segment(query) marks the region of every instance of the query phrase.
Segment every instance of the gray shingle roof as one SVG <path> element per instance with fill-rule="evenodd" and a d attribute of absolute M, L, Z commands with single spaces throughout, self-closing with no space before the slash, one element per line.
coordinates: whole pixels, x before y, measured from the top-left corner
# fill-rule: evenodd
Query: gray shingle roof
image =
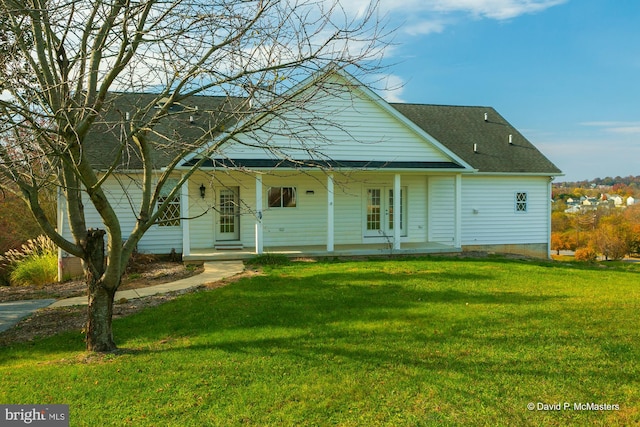
<path fill-rule="evenodd" d="M 180 153 L 181 148 L 205 135 L 207 129 L 231 126 L 237 117 L 230 113 L 239 111 L 237 107 L 244 99 L 210 96 L 192 96 L 185 102 L 172 105 L 167 116 L 160 121 L 148 135 L 153 144 L 152 156 L 154 168 L 159 169 L 165 166 Z M 122 146 L 122 141 L 127 141 L 120 163 L 121 168 L 133 170 L 141 168 L 142 164 L 138 150 L 134 149 L 130 137 L 124 137 L 128 132 L 127 112 L 132 119 L 136 112 L 151 103 L 157 98 L 157 94 L 120 93 L 112 95 L 103 116 L 99 119 L 85 141 L 85 145 L 91 164 L 98 169 L 106 169 L 113 162 Z M 157 112 L 157 108 L 151 108 L 144 118 L 147 119 Z"/>
<path fill-rule="evenodd" d="M 474 168 L 485 173 L 504 173 L 561 174 L 560 170 L 520 133 L 491 107 L 474 107 L 392 103 L 394 108 Z M 201 137 L 210 125 L 230 127 L 239 117 L 229 117 L 229 112 L 234 110 L 244 100 L 237 98 L 232 99 L 210 96 L 194 96 L 184 103 L 171 107 L 170 116 L 158 123 L 150 137 L 154 142 L 153 158 L 154 168 L 162 168 L 179 153 L 177 142 L 189 142 Z M 88 137 L 85 146 L 92 164 L 99 169 L 107 168 L 116 156 L 125 132 L 124 119 L 127 112 L 133 117 L 137 109 L 153 101 L 157 95 L 149 94 L 115 94 L 104 118 L 98 122 Z M 137 169 L 142 166 L 136 149 L 125 149 L 119 165 L 127 169 Z M 153 114 L 156 110 L 152 108 L 148 114 Z M 339 163 L 343 159 L 331 159 Z M 509 135 L 513 136 L 509 145 Z M 448 167 L 457 167 L 453 163 Z M 477 149 L 474 153 L 474 143 Z"/>
<path fill-rule="evenodd" d="M 559 174 L 562 172 L 516 129 L 491 107 L 475 106 L 453 106 L 392 103 L 394 108 L 469 164 L 480 172 L 497 173 Z M 512 144 L 509 144 L 509 135 L 512 135 Z M 478 151 L 474 153 L 474 143 Z"/>

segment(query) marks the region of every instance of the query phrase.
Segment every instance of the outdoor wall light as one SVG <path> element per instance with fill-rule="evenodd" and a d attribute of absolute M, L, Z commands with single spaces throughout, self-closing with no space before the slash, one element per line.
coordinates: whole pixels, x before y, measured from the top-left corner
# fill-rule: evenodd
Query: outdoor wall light
<path fill-rule="evenodd" d="M 205 188 L 204 184 L 201 184 L 200 188 L 199 186 L 200 194 L 201 198 L 204 199 L 206 194 L 206 186 Z"/>

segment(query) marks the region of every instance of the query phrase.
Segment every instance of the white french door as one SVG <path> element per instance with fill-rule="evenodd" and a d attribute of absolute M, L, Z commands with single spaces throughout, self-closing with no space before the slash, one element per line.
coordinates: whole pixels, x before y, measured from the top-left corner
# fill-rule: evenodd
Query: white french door
<path fill-rule="evenodd" d="M 385 187 L 372 187 L 366 189 L 366 212 L 364 228 L 364 233 L 365 237 L 393 237 L 394 217 L 395 213 L 393 208 L 394 204 L 394 192 L 393 188 Z M 400 193 L 400 227 L 401 235 L 405 236 L 407 212 L 406 211 L 406 187 L 402 187 Z"/>
<path fill-rule="evenodd" d="M 218 190 L 218 199 L 216 229 L 216 241 L 226 241 L 239 240 L 240 235 L 239 232 L 239 187 L 226 187 Z"/>

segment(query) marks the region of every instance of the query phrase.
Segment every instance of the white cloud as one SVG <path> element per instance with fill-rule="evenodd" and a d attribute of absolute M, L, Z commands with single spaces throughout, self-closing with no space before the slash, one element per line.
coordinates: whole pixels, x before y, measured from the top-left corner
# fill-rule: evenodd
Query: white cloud
<path fill-rule="evenodd" d="M 404 102 L 402 95 L 404 91 L 405 82 L 400 76 L 394 75 L 388 75 L 384 81 L 386 82 L 385 88 L 381 91 L 380 95 L 388 102 Z"/>
<path fill-rule="evenodd" d="M 364 83 L 386 101 L 392 103 L 401 103 L 405 101 L 402 96 L 406 82 L 399 76 L 392 74 L 372 74 L 367 76 L 366 74 Z"/>
<path fill-rule="evenodd" d="M 421 35 L 426 35 L 434 33 L 440 33 L 444 31 L 446 24 L 444 20 L 427 20 L 423 21 L 420 21 L 416 23 L 408 24 L 402 27 L 402 31 L 412 36 Z"/>
<path fill-rule="evenodd" d="M 537 13 L 552 7 L 568 2 L 570 0 L 405 0 L 401 1 L 395 0 L 380 0 L 379 9 L 382 14 L 400 15 L 415 18 L 417 14 L 428 13 L 433 15 L 429 18 L 434 18 L 438 15 L 445 15 L 459 13 L 480 17 L 501 20 L 509 19 L 526 14 Z M 371 0 L 336 0 L 340 2 L 341 8 L 349 17 L 361 17 L 372 2 Z M 325 4 L 331 4 L 334 0 L 325 0 Z"/>
<path fill-rule="evenodd" d="M 399 26 L 401 31 L 412 36 L 443 32 L 447 26 L 452 25 L 459 19 L 461 15 L 478 19 L 508 20 L 522 15 L 536 13 L 567 2 L 569 0 L 402 0 L 380 0 L 379 7 L 381 14 L 386 16 L 393 22 L 403 22 Z M 346 13 L 352 16 L 360 16 L 369 2 L 365 0 L 341 0 L 347 3 L 343 6 Z"/>
<path fill-rule="evenodd" d="M 564 3 L 569 0 L 436 0 L 425 2 L 425 5 L 434 5 L 433 10 L 446 13 L 459 12 L 467 13 L 476 16 L 500 20 L 510 19 L 525 14 L 536 13 L 557 5 Z"/>
<path fill-rule="evenodd" d="M 640 125 L 635 125 L 637 126 L 626 126 L 612 127 L 607 129 L 607 131 L 614 133 L 621 134 L 630 134 L 628 135 L 636 134 L 640 135 Z"/>
<path fill-rule="evenodd" d="M 601 131 L 612 133 L 630 135 L 640 135 L 640 121 L 632 121 L 628 122 L 624 121 L 593 121 L 591 122 L 586 122 L 580 123 L 580 125 L 590 127 L 595 127 L 600 128 Z"/>

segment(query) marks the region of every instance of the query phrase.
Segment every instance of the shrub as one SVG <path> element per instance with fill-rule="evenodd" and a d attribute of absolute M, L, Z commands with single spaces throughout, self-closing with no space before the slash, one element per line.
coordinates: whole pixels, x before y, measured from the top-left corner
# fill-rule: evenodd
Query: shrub
<path fill-rule="evenodd" d="M 12 285 L 26 286 L 31 285 L 41 286 L 45 284 L 56 281 L 58 271 L 57 266 L 57 256 L 55 255 L 44 255 L 28 258 L 20 262 L 13 270 L 10 274 L 10 281 Z"/>
<path fill-rule="evenodd" d="M 267 254 L 257 256 L 247 261 L 247 265 L 260 266 L 277 266 L 290 264 L 291 261 L 285 255 L 267 253 Z"/>
<path fill-rule="evenodd" d="M 9 276 L 12 285 L 36 285 L 38 286 L 55 281 L 57 276 L 57 247 L 47 236 L 40 236 L 35 239 L 28 240 L 20 249 L 13 249 L 5 252 L 4 256 L 0 256 L 0 264 L 6 265 L 11 272 Z"/>
<path fill-rule="evenodd" d="M 584 248 L 578 248 L 575 252 L 575 256 L 574 256 L 576 261 L 583 261 L 592 262 L 596 260 L 597 258 L 597 253 L 592 247 L 588 247 Z"/>
<path fill-rule="evenodd" d="M 594 235 L 592 244 L 596 250 L 604 256 L 608 260 L 619 260 L 625 257 L 630 251 L 630 243 L 632 239 L 631 227 L 625 224 L 604 223 L 599 226 Z"/>

